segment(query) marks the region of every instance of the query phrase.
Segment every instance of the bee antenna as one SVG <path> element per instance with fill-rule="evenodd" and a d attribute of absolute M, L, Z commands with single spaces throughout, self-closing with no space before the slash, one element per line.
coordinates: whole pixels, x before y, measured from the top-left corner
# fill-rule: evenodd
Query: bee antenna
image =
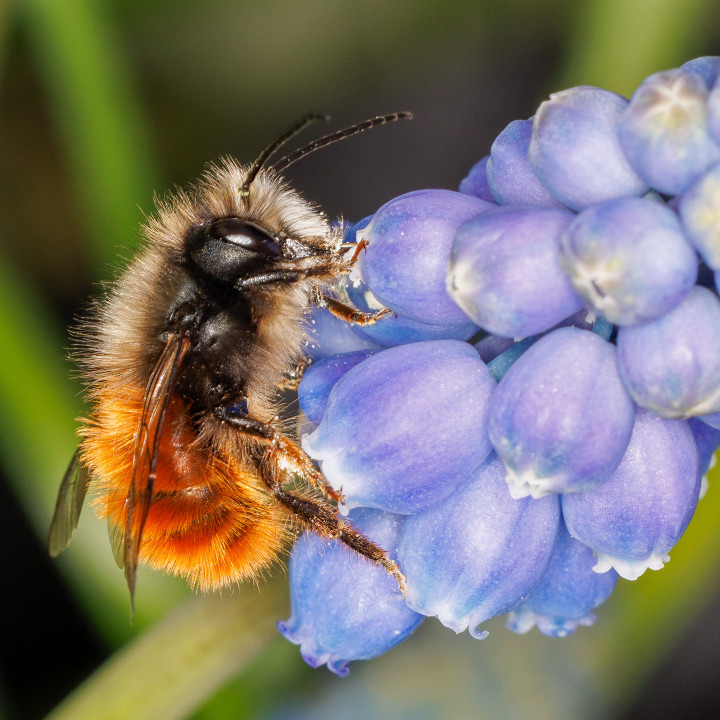
<path fill-rule="evenodd" d="M 269 169 L 279 174 L 292 164 L 311 153 L 326 146 L 360 133 L 371 128 L 404 119 L 412 119 L 412 112 L 398 112 L 373 118 L 353 125 L 320 138 L 295 151 L 289 155 L 283 158 Z"/>
<path fill-rule="evenodd" d="M 249 188 L 260 170 L 268 159 L 275 151 L 298 133 L 309 124 L 316 120 L 322 120 L 327 121 L 331 118 L 328 115 L 320 113 L 308 113 L 299 120 L 283 134 L 264 149 L 257 159 L 253 163 L 239 191 L 240 197 L 247 198 L 249 195 Z"/>

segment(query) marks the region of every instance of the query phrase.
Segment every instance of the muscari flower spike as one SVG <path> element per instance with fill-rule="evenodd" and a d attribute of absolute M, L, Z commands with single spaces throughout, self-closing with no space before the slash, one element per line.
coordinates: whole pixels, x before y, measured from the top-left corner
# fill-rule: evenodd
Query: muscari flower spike
<path fill-rule="evenodd" d="M 347 242 L 365 241 L 355 270 L 342 292 L 363 310 L 392 309 L 394 314 L 365 329 L 346 326 L 320 308 L 309 319 L 312 339 L 307 353 L 316 359 L 299 386 L 299 403 L 305 414 L 303 446 L 347 499 L 339 510 L 394 557 L 408 580 L 405 599 L 385 572 L 336 543 L 304 535 L 293 550 L 290 566 L 292 618 L 279 626 L 313 667 L 325 663 L 334 672 L 346 675 L 349 661 L 377 656 L 407 637 L 425 616 L 433 616 L 454 631 L 485 637 L 484 621 L 502 613 L 510 630 L 562 637 L 591 622 L 620 577 L 633 580 L 648 569 L 660 569 L 692 518 L 720 439 L 720 199 L 720 58 L 700 58 L 648 78 L 629 100 L 599 88 L 579 87 L 555 94 L 528 120 L 511 121 L 460 184 L 459 191 L 421 190 L 398 197 L 347 231 Z"/>

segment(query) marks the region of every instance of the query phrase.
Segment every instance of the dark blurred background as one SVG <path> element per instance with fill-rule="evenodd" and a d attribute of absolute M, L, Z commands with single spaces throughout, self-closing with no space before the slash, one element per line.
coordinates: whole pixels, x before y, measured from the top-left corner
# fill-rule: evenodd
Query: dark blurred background
<path fill-rule="evenodd" d="M 564 0 L 363 0 L 264 0 L 0 0 L 0 389 L 0 605 L 0 718 L 41 718 L 120 647 L 136 644 L 163 617 L 175 618 L 190 596 L 183 583 L 149 573 L 141 574 L 136 621 L 131 627 L 123 576 L 114 565 L 102 525 L 86 512 L 72 547 L 57 562 L 45 557 L 45 538 L 57 488 L 74 446 L 75 418 L 83 409 L 66 355 L 71 320 L 134 250 L 143 216 L 153 212 L 153 197 L 197 178 L 207 163 L 229 153 L 245 162 L 308 110 L 330 113 L 331 124 L 314 126 L 303 139 L 385 112 L 411 109 L 416 119 L 372 131 L 307 158 L 287 171 L 292 184 L 331 215 L 359 220 L 396 195 L 424 187 L 454 188 L 510 120 L 529 116 L 548 93 L 575 84 L 594 84 L 628 95 L 645 75 L 701 55 L 720 54 L 720 13 L 716 2 L 693 0 L 597 0 L 581 3 Z M 171 716 L 203 719 L 264 717 L 511 718 L 717 717 L 720 710 L 719 531 L 715 526 L 720 503 L 711 490 L 667 569 L 619 586 L 594 625 L 561 642 L 537 634 L 515 637 L 495 621 L 485 642 L 455 636 L 431 619 L 407 643 L 375 662 L 358 663 L 345 681 L 305 667 L 296 648 L 273 634 L 270 621 L 287 612 L 283 576 L 240 592 L 252 595 L 248 623 L 265 623 L 269 639 L 256 656 L 215 677 L 204 691 Z M 108 701 L 106 717 L 141 717 Z M 121 685 L 154 670 L 139 662 Z M 66 705 L 64 718 L 85 717 L 78 706 Z M 267 617 L 277 601 L 281 615 Z"/>

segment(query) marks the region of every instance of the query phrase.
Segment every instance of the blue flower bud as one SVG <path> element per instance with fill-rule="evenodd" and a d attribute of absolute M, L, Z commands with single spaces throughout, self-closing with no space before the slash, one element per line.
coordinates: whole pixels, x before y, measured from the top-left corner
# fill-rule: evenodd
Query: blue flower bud
<path fill-rule="evenodd" d="M 720 145 L 720 81 L 717 78 L 709 93 L 707 101 L 707 123 L 709 132 L 711 137 L 716 144 Z"/>
<path fill-rule="evenodd" d="M 695 179 L 712 165 L 720 160 L 720 148 L 713 140 L 708 129 L 707 120 L 708 88 L 701 74 L 678 69 L 653 74 L 645 79 L 633 96 L 619 128 L 619 136 L 622 147 L 635 171 L 652 187 L 665 194 L 674 195 L 684 192 Z"/>
<path fill-rule="evenodd" d="M 536 624 L 541 633 L 553 637 L 564 637 L 573 633 L 579 625 L 592 625 L 596 617 L 591 611 L 603 603 L 610 596 L 619 576 L 613 570 L 600 574 L 593 571 L 595 558 L 592 550 L 570 536 L 561 520 L 554 552 L 540 583 L 526 600 L 509 614 L 506 626 L 517 633 L 526 633 Z"/>
<path fill-rule="evenodd" d="M 685 237 L 677 217 L 670 209 L 654 201 L 637 198 L 623 198 L 595 206 L 580 213 L 569 226 L 561 239 L 561 262 L 575 289 L 584 298 L 587 307 L 613 324 L 626 325 L 647 322 L 661 316 L 676 306 L 694 285 L 697 275 L 697 256 Z"/>
<path fill-rule="evenodd" d="M 324 541 L 306 532 L 293 546 L 289 568 L 292 612 L 289 620 L 278 623 L 278 629 L 290 641 L 299 645 L 304 660 L 314 668 L 326 663 L 328 669 L 340 676 L 347 676 L 350 661 L 377 657 L 399 643 L 415 630 L 424 618 L 407 607 L 394 579 L 382 568 L 350 551 L 338 541 Z M 349 517 L 354 526 L 396 559 L 395 549 L 402 518 L 375 510 L 355 510 Z"/>
<path fill-rule="evenodd" d="M 507 480 L 513 497 L 541 497 L 549 493 L 580 492 L 603 483 L 620 462 L 631 435 L 635 408 L 618 375 L 615 347 L 592 332 L 569 327 L 553 331 L 536 342 L 510 368 L 497 387 L 490 404 L 489 432 L 492 444 L 507 468 Z"/>
<path fill-rule="evenodd" d="M 698 452 L 700 463 L 700 472 L 702 476 L 699 497 L 702 498 L 707 490 L 708 484 L 707 472 L 716 465 L 715 453 L 720 445 L 720 429 L 709 425 L 697 418 L 689 418 L 687 421 L 695 440 Z"/>
<path fill-rule="evenodd" d="M 305 414 L 308 420 L 316 425 L 319 424 L 324 414 L 330 392 L 340 377 L 368 357 L 377 351 L 370 349 L 337 355 L 322 359 L 310 366 L 304 373 L 298 389 L 298 401 L 301 409 Z"/>
<path fill-rule="evenodd" d="M 720 269 L 720 164 L 712 167 L 692 185 L 679 200 L 679 212 L 682 223 L 688 237 L 709 267 L 716 271 Z"/>
<path fill-rule="evenodd" d="M 503 337 L 488 334 L 480 340 L 476 342 L 474 346 L 478 352 L 483 362 L 487 364 L 511 347 L 516 344 L 516 339 Z"/>
<path fill-rule="evenodd" d="M 407 517 L 402 530 L 398 550 L 398 559 L 407 579 L 407 604 L 424 615 L 435 616 L 446 626 L 459 633 L 467 629 L 473 637 L 482 638 L 488 634 L 478 626 L 491 617 L 512 610 L 538 584 L 548 564 L 555 542 L 559 520 L 559 505 L 557 497 L 515 500 L 510 497 L 504 479 L 504 466 L 493 453 L 471 480 L 444 501 L 421 513 Z"/>
<path fill-rule="evenodd" d="M 486 167 L 489 159 L 489 155 L 483 158 L 474 165 L 470 170 L 468 174 L 460 183 L 458 190 L 462 193 L 474 196 L 491 203 L 496 203 L 488 185 Z"/>
<path fill-rule="evenodd" d="M 420 322 L 439 325 L 467 324 L 467 317 L 448 296 L 445 285 L 445 279 L 454 233 L 462 223 L 493 206 L 489 203 L 471 196 L 447 190 L 420 190 L 393 199 L 378 210 L 369 225 L 358 234 L 369 244 L 365 252 L 360 254 L 356 268 L 359 275 L 381 304 L 407 317 Z"/>
<path fill-rule="evenodd" d="M 619 369 L 626 388 L 637 404 L 664 418 L 684 418 L 720 412 L 720 300 L 709 290 L 698 286 L 693 288 L 687 296 L 677 307 L 658 319 L 644 325 L 620 328 L 617 340 Z"/>
<path fill-rule="evenodd" d="M 630 166 L 620 146 L 616 129 L 629 101 L 614 93 L 593 87 L 581 86 L 551 95 L 550 100 L 543 102 L 536 113 L 528 155 L 531 166 L 539 179 L 559 201 L 571 208 L 577 209 L 618 197 L 640 195 L 647 191 L 647 186 Z"/>
<path fill-rule="evenodd" d="M 668 552 L 677 542 L 692 517 L 697 503 L 700 485 L 700 462 L 692 431 L 686 421 L 665 420 L 638 407 L 632 435 L 627 451 L 617 469 L 603 485 L 589 492 L 562 496 L 563 515 L 570 535 L 597 552 L 596 572 L 605 572 L 612 567 L 624 578 L 634 580 L 648 569 L 660 569 L 669 559 Z"/>
<path fill-rule="evenodd" d="M 395 313 L 384 317 L 372 325 L 354 327 L 355 332 L 377 344 L 386 347 L 428 340 L 449 339 L 468 340 L 479 332 L 479 328 L 468 319 L 466 323 L 456 323 L 447 325 L 430 324 L 414 320 L 399 313 Z M 347 288 L 348 297 L 356 308 L 367 311 L 382 309 L 382 304 L 378 302 L 370 290 L 362 282 Z"/>
<path fill-rule="evenodd" d="M 359 350 L 370 349 L 381 349 L 379 345 L 368 338 L 356 332 L 351 325 L 340 319 L 335 317 L 323 308 L 313 308 L 306 323 L 309 338 L 306 344 L 305 351 L 313 360 Z"/>
<path fill-rule="evenodd" d="M 490 158 L 487 164 L 487 180 L 493 197 L 499 204 L 506 205 L 563 207 L 562 203 L 558 201 L 540 181 L 535 174 L 528 159 L 528 151 L 533 129 L 533 118 L 526 120 L 514 120 L 500 133 L 492 144 Z"/>
<path fill-rule="evenodd" d="M 680 71 L 686 73 L 692 72 L 701 76 L 705 84 L 708 89 L 712 88 L 720 74 L 720 57 L 714 56 L 704 56 L 690 60 L 679 67 Z"/>
<path fill-rule="evenodd" d="M 324 474 L 332 486 L 346 495 L 343 511 L 359 506 L 374 507 L 402 514 L 417 512 L 445 498 L 458 488 L 486 458 L 491 450 L 487 432 L 487 416 L 489 401 L 496 383 L 472 346 L 454 339 L 401 345 L 373 355 L 346 373 L 332 389 L 322 421 L 312 434 L 303 438 L 303 446 L 310 456 L 319 461 Z"/>
<path fill-rule="evenodd" d="M 482 214 L 462 225 L 456 234 L 448 270 L 447 283 L 448 292 L 458 305 L 479 325 L 490 333 L 510 337 L 524 337 L 548 330 L 562 320 L 582 308 L 582 301 L 561 269 L 559 259 L 559 238 L 574 217 L 571 212 L 557 208 L 531 208 L 503 207 Z"/>

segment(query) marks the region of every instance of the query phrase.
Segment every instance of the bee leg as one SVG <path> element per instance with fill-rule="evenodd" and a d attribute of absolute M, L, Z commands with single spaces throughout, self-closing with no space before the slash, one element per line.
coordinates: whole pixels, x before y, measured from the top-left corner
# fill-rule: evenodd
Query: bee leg
<path fill-rule="evenodd" d="M 388 557 L 387 553 L 356 530 L 347 522 L 338 517 L 335 509 L 326 500 L 339 500 L 343 497 L 329 486 L 322 474 L 317 471 L 309 457 L 296 445 L 282 435 L 271 425 L 225 407 L 215 407 L 213 412 L 220 420 L 242 432 L 265 442 L 267 446 L 261 465 L 261 478 L 276 500 L 286 507 L 303 526 L 328 539 L 337 539 L 378 565 L 382 566 L 396 581 L 404 595 L 406 582 L 404 576 L 394 561 Z M 325 500 L 316 500 L 298 496 L 283 489 L 283 480 L 299 477 L 320 490 L 325 496 Z"/>
<path fill-rule="evenodd" d="M 295 369 L 288 374 L 278 385 L 278 388 L 282 390 L 297 390 L 305 370 L 312 364 L 312 358 L 308 357 L 303 357 L 298 363 Z"/>
<path fill-rule="evenodd" d="M 249 435 L 262 442 L 266 447 L 266 453 L 274 450 L 282 456 L 287 468 L 286 473 L 299 476 L 308 482 L 327 498 L 335 502 L 343 502 L 344 495 L 330 486 L 324 476 L 316 468 L 308 456 L 294 443 L 282 435 L 270 424 L 261 421 L 239 412 L 233 408 L 220 406 L 213 409 L 213 413 L 223 422 L 243 433 Z"/>
<path fill-rule="evenodd" d="M 394 313 L 388 308 L 384 308 L 378 311 L 372 312 L 366 312 L 358 309 L 333 297 L 326 295 L 320 295 L 316 303 L 322 307 L 326 307 L 331 314 L 343 320 L 348 323 L 363 326 L 367 326 L 375 324 L 380 319 Z"/>
<path fill-rule="evenodd" d="M 297 269 L 284 269 L 267 271 L 258 274 L 245 276 L 240 278 L 235 282 L 234 287 L 239 290 L 243 290 L 255 286 L 276 283 L 292 283 L 299 282 L 309 277 L 323 277 L 330 278 L 334 277 L 337 272 L 336 265 L 331 262 L 326 264 L 313 267 Z"/>
<path fill-rule="evenodd" d="M 266 485 L 276 499 L 289 510 L 304 527 L 327 539 L 337 539 L 359 554 L 367 558 L 375 564 L 384 568 L 396 581 L 402 593 L 406 595 L 406 580 L 400 569 L 384 550 L 375 544 L 338 516 L 335 509 L 321 502 L 293 494 L 284 490 L 276 478 L 278 474 L 278 464 L 283 461 L 282 454 L 271 451 L 266 458 L 266 471 L 261 474 Z"/>

